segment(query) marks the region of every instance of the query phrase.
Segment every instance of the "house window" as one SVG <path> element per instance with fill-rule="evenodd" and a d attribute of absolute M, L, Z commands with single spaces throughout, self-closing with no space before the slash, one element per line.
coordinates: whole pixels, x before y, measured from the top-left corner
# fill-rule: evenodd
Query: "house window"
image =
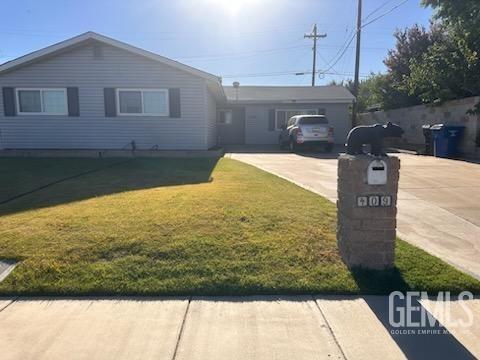
<path fill-rule="evenodd" d="M 135 115 L 158 116 L 168 116 L 169 112 L 168 105 L 168 89 L 117 89 L 117 99 L 118 115 Z"/>
<path fill-rule="evenodd" d="M 17 105 L 20 115 L 68 115 L 67 96 L 66 88 L 54 89 L 50 89 L 44 88 L 40 89 L 32 88 L 24 89 L 20 88 L 16 89 Z"/>
<path fill-rule="evenodd" d="M 219 124 L 225 125 L 229 125 L 232 124 L 233 120 L 233 115 L 231 110 L 219 110 L 217 115 L 218 123 Z"/>
<path fill-rule="evenodd" d="M 276 110 L 276 129 L 278 130 L 282 130 L 287 122 L 290 118 L 296 115 L 315 115 L 317 114 L 317 110 L 313 109 L 308 109 L 304 110 Z"/>

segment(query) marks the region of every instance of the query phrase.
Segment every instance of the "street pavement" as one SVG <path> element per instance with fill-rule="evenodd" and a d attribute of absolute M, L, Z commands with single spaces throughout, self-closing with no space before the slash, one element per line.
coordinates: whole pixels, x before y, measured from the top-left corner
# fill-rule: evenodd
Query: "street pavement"
<path fill-rule="evenodd" d="M 397 233 L 399 237 L 421 248 L 479 279 L 480 279 L 480 195 L 480 164 L 462 161 L 399 153 L 394 155 L 399 157 L 401 161 L 400 178 L 398 200 Z M 247 163 L 286 179 L 336 202 L 337 196 L 337 153 L 327 154 L 295 154 L 258 151 L 228 153 L 227 156 Z"/>

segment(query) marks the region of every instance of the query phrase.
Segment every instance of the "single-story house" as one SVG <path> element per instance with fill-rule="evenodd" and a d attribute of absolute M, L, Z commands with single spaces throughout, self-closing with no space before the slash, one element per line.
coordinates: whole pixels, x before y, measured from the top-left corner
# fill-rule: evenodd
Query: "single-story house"
<path fill-rule="evenodd" d="M 223 87 L 221 78 L 178 62 L 93 32 L 88 32 L 0 65 L 0 149 L 129 149 L 133 147 L 140 149 L 203 150 L 226 144 L 272 144 L 277 142 L 279 130 L 285 119 L 296 114 L 325 113 L 335 129 L 335 141 L 343 144 L 350 125 L 348 109 L 354 98 L 344 87 L 331 86 L 307 87 L 277 87 L 245 86 Z"/>

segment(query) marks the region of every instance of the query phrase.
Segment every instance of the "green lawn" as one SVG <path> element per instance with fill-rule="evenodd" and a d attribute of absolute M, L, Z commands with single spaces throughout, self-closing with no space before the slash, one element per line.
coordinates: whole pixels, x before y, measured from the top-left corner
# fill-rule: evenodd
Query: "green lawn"
<path fill-rule="evenodd" d="M 42 159 L 4 159 L 0 160 L 3 175 L 0 179 L 0 201 L 75 174 L 94 171 L 50 186 L 0 205 L 0 258 L 22 260 L 14 272 L 0 284 L 0 294 L 49 294 L 66 295 L 95 294 L 126 294 L 165 295 L 335 293 L 387 293 L 395 289 L 401 290 L 414 289 L 432 292 L 442 290 L 480 292 L 480 283 L 439 260 L 402 241 L 398 241 L 396 269 L 384 272 L 364 271 L 349 271 L 340 260 L 335 240 L 336 206 L 321 197 L 255 168 L 230 159 L 152 159 Z"/>

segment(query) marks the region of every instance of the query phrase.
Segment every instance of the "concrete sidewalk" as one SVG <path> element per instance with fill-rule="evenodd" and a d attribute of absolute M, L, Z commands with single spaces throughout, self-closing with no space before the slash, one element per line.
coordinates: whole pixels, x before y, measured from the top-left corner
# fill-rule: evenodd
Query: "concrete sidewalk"
<path fill-rule="evenodd" d="M 397 232 L 401 238 L 425 250 L 475 277 L 480 279 L 480 220 L 480 165 L 468 162 L 405 154 L 394 154 L 401 159 L 400 180 L 398 201 Z M 286 179 L 336 202 L 337 196 L 337 154 L 248 153 L 232 153 L 227 156 L 247 163 Z"/>
<path fill-rule="evenodd" d="M 309 359 L 402 359 L 406 358 L 467 359 L 480 356 L 480 300 L 472 300 L 468 304 L 474 315 L 474 327 L 459 329 L 453 326 L 453 321 L 466 317 L 459 306 L 454 305 L 453 318 L 443 319 L 445 327 L 437 326 L 440 330 L 450 329 L 452 334 L 428 335 L 400 335 L 393 333 L 388 321 L 388 297 L 324 297 L 300 296 L 294 297 L 256 296 L 252 297 L 217 297 L 184 299 L 180 298 L 40 299 L 0 299 L 0 358 L 5 359 L 218 359 Z M 434 307 L 436 303 L 430 300 L 426 306 Z"/>

